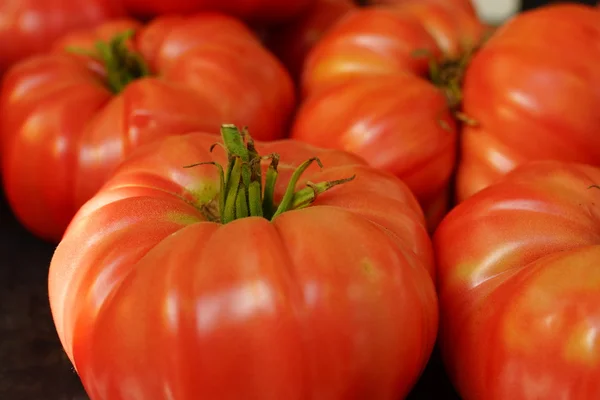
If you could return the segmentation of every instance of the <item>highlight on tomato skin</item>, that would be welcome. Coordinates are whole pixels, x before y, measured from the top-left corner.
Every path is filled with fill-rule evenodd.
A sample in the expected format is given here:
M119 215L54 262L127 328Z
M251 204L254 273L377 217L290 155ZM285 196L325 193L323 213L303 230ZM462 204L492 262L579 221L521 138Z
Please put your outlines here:
M201 133L167 137L138 148L119 168L103 188L78 211L56 250L49 269L49 296L53 318L62 344L92 400L127 400L130 392L148 400L165 399L165 391L178 400L205 398L285 399L328 398L397 400L407 395L425 367L436 339L438 315L431 241L427 233L423 213L410 189L394 176L367 166L365 161L349 153L318 148L295 141L255 142L242 130L228 124L222 128L222 147L214 135Z
M77 209L97 191L118 165L137 146L161 137L199 130L218 133L218 128L223 121L246 125L255 130L257 139L268 140L284 137L295 105L294 82L276 57L266 50L251 30L238 19L219 13L205 13L186 16L164 16L145 24L131 19L115 19L97 27L72 32L58 40L49 52L25 60L13 66L4 77L0 101L0 120L3 185L9 205L21 223L37 237L57 243Z
M437 270L437 286L440 305L440 345L447 370L462 398L469 400L540 399L556 398L557 394L564 399L600 399L600 344L597 334L600 328L600 168L596 166L556 161L536 161L520 166L499 181L467 199L448 214L439 226L433 238Z

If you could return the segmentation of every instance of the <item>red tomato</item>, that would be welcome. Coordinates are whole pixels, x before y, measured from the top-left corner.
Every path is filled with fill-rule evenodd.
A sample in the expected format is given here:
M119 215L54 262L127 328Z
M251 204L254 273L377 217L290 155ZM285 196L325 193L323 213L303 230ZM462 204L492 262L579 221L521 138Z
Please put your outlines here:
M185 14L208 11L215 11L222 12L248 20L270 22L278 22L282 19L288 19L297 16L310 7L317 0L203 0L122 0L128 10L133 14L144 17L149 17L164 14L181 13Z
M600 125L600 45L600 14L593 7L574 4L559 4L533 10L511 20L499 29L471 61L465 75L463 90L463 111L477 122L477 126L467 126L463 129L461 159L457 177L457 196L462 200L499 179L502 175L528 160L551 159L589 163L600 165L600 136L598 132Z
M420 3L417 8L422 8L425 3L437 3L453 7L459 5L472 14L476 15L470 0L370 0L366 1L354 0L317 0L315 4L299 17L292 21L285 23L270 30L268 34L267 44L272 51L282 60L294 77L300 78L306 56L327 30L337 22L350 11L359 7L378 6L384 5L389 6L413 4Z
M485 32L483 25L471 15L459 9L453 11L440 5L414 3L392 8L371 8L352 12L330 30L309 55L304 72L304 91L308 96L298 113L292 132L292 137L315 145L348 150L365 158L374 166L389 171L406 181L417 196L425 210L431 229L440 221L447 209L449 182L455 164L457 129L443 92L427 81L431 57L439 57L441 53L451 56L459 55L463 44L478 42ZM425 50L425 56L416 56L415 51Z
M166 138L138 149L74 218L51 261L49 281L50 302L59 337L92 400L129 400L132 393L146 400L173 398L180 400L213 399L401 399L409 392L425 365L435 341L438 315L433 276L433 256L421 209L408 187L395 177L369 167L361 159L344 152L320 149L289 140L255 144L260 154L279 154L278 178L274 161L262 161L258 153L247 154L235 127L224 126L223 137L231 158L224 181L214 164L184 168L185 164L215 162L224 165L228 158L220 146L210 151L216 137L200 133ZM319 157L325 168L317 168L308 157Z
M282 61L291 73L294 78L299 79L305 59L308 53L321 38L326 31L350 11L357 8L352 0L317 0L315 4L298 18L291 22L286 23L276 27L269 32L267 36L267 45Z
M0 68L0 74L14 63L30 55L46 51L53 41L71 30L98 24L108 19L123 16L124 12L118 0L0 0Z
M143 27L132 21L113 21L96 29L70 35L58 43L56 52L26 60L7 72L0 100L3 140L3 177L8 201L21 222L34 233L48 240L58 241L77 209L97 191L118 164L137 146L159 137L199 130L216 132L224 120L247 125L256 132L256 138L268 140L283 136L294 105L293 82L283 67L239 21L219 14L203 14L191 17L161 17ZM128 29L138 30L128 50L122 42L114 41L103 49L112 55L111 61L125 67L107 74L105 66L92 57L69 54L63 50L68 44L89 49L98 39L107 40Z
M591 187L600 183L600 169L589 165L538 161L520 167L493 185L471 197L454 209L440 225L434 237L438 271L438 289L441 311L441 346L449 372L463 399L470 400L599 399L600 392L600 267L600 187Z

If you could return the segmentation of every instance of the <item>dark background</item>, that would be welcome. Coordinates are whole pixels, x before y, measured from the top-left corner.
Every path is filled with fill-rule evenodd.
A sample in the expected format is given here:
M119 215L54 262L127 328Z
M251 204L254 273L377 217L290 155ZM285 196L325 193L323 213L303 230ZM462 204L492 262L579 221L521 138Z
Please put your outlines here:
M88 400L77 377L62 350L53 326L47 299L47 269L55 246L37 240L25 231L14 219L0 193L0 395L1 400ZM410 400L450 400L459 399L445 375L439 356L436 350L421 379L409 397ZM522 0L522 10L531 9L549 2L539 0ZM578 3L596 4L595 0L582 0Z
M545 0L547 1L539 0L521 0L521 8L522 10L526 10L541 6L542 5L555 2L563 2L580 3L585 4L594 5L596 4L596 0L587 0L569 1L557 0L551 1Z

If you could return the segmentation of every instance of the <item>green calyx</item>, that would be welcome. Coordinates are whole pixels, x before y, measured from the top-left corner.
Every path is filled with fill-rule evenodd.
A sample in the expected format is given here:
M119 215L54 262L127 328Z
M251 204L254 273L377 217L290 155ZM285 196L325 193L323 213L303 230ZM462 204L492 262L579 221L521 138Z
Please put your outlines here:
M445 96L448 107L456 119L468 125L476 125L476 121L470 118L461 111L462 99L462 87L464 75L470 61L476 49L473 49L464 53L461 57L455 58L445 58L439 61L428 51L419 51L415 53L418 56L427 56L429 67L429 79L431 83L441 90Z
M416 50L412 55L416 57L427 57L428 62L429 81L442 91L446 99L447 105L456 120L468 125L473 126L477 125L477 121L467 115L461 110L463 101L462 88L465 74L470 63L473 57L490 38L495 30L489 29L485 33L478 44L474 45L470 43L463 43L461 55L456 57L444 57L440 60L428 50Z
M109 41L99 41L95 43L95 48L92 52L78 48L68 48L67 51L91 57L98 60L104 65L106 73L107 85L112 92L116 94L121 92L127 85L133 81L150 75L149 69L141 55L131 50L127 46L127 41L136 33L132 30L128 30L115 36Z
M246 129L241 130L233 125L222 125L221 132L223 146L227 152L228 162L226 169L220 164L213 162L203 162L185 166L189 168L201 165L211 164L218 168L220 177L220 190L218 202L218 213L203 211L208 220L219 221L224 224L246 217L262 217L270 220L287 211L300 209L310 206L316 199L318 195L337 185L352 181L355 176L344 179L314 183L308 182L305 188L296 191L296 186L302 175L314 161L322 168L320 160L315 157L308 159L297 168L292 175L280 203L276 205L274 201L274 195L278 174L279 154L273 154L263 156L259 155L255 148L254 143ZM271 160L263 183L261 161Z

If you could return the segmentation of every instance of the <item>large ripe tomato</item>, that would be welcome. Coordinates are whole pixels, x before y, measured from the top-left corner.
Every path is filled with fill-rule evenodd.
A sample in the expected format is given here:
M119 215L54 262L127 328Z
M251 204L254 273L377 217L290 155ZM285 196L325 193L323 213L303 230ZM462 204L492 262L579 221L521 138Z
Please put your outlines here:
M225 166L228 158L213 135L198 133L166 138L138 149L75 217L52 259L49 275L49 294L54 321L64 347L92 400L126 400L133 396L148 400L174 398L181 400L212 399L336 399L402 399L409 391L427 362L437 334L437 304L433 278L433 255L421 208L407 186L391 175L366 166L363 160L344 152L320 149L289 140L255 144L257 151L272 158L264 161L248 142L244 147L236 127L224 126L223 135L230 161L223 177L215 165L200 165L184 169L185 164L215 162ZM310 164L318 156L325 168Z
M98 24L108 19L123 16L124 11L119 0L0 0L0 75L12 64L33 54L44 52L57 39L64 34L72 30Z
M132 21L117 21L105 24L96 29L71 35L59 42L54 53L32 58L17 65L7 73L0 99L3 141L2 170L7 198L18 218L34 233L49 240L59 240L66 226L79 207L95 193L118 164L137 146L161 136L184 133L194 130L217 131L224 121L247 125L256 132L256 138L268 140L283 136L295 102L293 83L283 67L239 21L221 14L201 14L193 17L161 17L143 27ZM128 51L118 39L101 48L110 55L110 66L108 76L106 67L92 57L69 54L63 50L66 45L89 48L99 39L108 39L129 28L138 30L130 45L135 51Z
M529 159L555 159L600 165L600 136L598 132L600 125L600 41L600 14L593 7L576 4L559 4L537 9L523 14L504 25L473 58L465 74L463 90L463 111L478 124L463 129L461 158L457 178L457 196L462 200L499 179L503 175Z
M438 289L441 311L441 345L449 373L464 400L600 399L600 263L600 186L600 168L582 164L572 164L553 161L534 161L511 172L499 182L472 196L452 211L440 225L434 237L438 271Z
M305 65L302 87L307 98L299 111L292 130L292 137L320 146L345 149L365 157L372 165L389 171L406 181L417 196L425 210L432 229L446 212L450 177L455 166L457 129L443 92L427 80L431 57L437 57L444 54L451 58L460 55L462 49L476 44L484 34L486 28L474 17L465 11L431 3L411 3L401 6L381 8L377 7L360 10L351 13L329 30L322 40L313 48ZM423 55L415 55L418 50L424 51Z
M226 13L235 16L248 20L266 22L277 22L295 17L311 6L317 0L121 0L129 11L135 15L143 17L150 17L165 14L186 14L198 12L214 11Z

